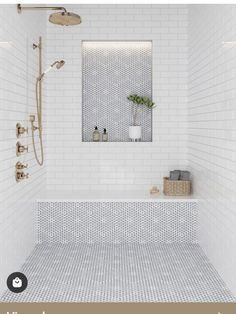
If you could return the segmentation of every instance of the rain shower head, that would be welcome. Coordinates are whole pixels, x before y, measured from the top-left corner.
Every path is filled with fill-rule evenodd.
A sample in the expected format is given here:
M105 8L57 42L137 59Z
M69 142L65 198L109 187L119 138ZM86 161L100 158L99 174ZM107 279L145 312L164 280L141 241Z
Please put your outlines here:
M81 17L78 15L74 13L70 12L55 12L57 13L52 13L49 17L49 21L54 24L66 26L73 25L77 25L81 23Z
M82 22L81 17L77 14L71 12L67 12L67 11L64 7L60 7L42 6L38 7L40 6L34 7L36 6L23 6L20 4L18 4L17 7L18 14L22 12L22 10L56 10L61 12L52 13L49 17L49 21L54 24L59 25L66 26L73 25L77 25L81 23Z

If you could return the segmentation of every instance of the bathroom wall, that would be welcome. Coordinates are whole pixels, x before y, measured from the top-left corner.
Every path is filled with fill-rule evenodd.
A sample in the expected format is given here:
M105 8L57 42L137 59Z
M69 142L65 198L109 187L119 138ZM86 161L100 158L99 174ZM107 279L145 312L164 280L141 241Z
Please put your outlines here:
M20 16L16 10L16 5L0 5L0 18L1 22L0 31L0 116L1 123L0 144L0 168L1 176L0 183L1 187L0 194L0 292L6 288L6 279L10 273L19 270L21 264L29 254L34 244L35 239L34 234L34 214L32 201L45 183L45 168L40 168L35 162L33 155L30 134L21 137L20 142L25 145L29 144L29 153L20 157L16 157L16 135L15 126L18 121L27 127L28 123L28 115L35 112L35 103L34 84L37 73L37 52L32 50L32 43L38 41L38 35L45 35L45 27L46 23L44 14L32 12L23 12ZM16 183L15 178L15 165L17 161L27 162L29 166L27 171L30 175L29 179L24 182Z
M236 45L222 44L226 41L236 41L236 5L189 5L189 132L189 158L190 166L195 178L194 183L195 192L201 200L200 211L200 223L199 236L201 244L205 252L231 290L236 296L236 278L235 274L236 256L236 166L236 108L235 104L236 92Z
M82 18L82 24L78 26L60 27L47 23L47 60L48 64L56 59L64 59L67 64L59 71L50 72L46 80L47 92L47 188L51 190L74 190L101 191L105 192L121 190L147 191L153 185L161 186L163 176L168 175L169 170L177 168L184 168L187 164L187 123L186 119L187 109L187 55L188 51L187 42L187 32L188 10L186 5L73 5L67 9L80 14ZM96 143L82 142L82 95L81 40L153 40L153 99L157 105L153 113L153 143Z

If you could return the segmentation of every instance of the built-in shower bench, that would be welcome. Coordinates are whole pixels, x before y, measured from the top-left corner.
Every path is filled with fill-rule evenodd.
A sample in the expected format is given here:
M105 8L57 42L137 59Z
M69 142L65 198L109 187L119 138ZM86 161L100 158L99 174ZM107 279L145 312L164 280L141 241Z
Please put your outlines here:
M193 197L168 197L163 195L152 197L147 194L134 193L110 195L107 197L101 193L97 194L90 192L85 193L67 192L63 193L59 192L48 192L37 199L37 211L38 242L66 243L70 242L81 243L154 243L158 242L165 243L197 243L198 213L198 200Z

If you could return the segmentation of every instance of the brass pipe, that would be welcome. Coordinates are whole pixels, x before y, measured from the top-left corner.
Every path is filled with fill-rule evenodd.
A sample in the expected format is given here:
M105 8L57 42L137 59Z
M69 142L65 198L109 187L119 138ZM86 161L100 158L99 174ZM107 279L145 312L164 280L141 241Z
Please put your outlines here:
M43 75L42 74L42 38L40 35L39 40L39 48L38 46L39 50L39 76ZM43 82L39 81L39 98L40 110L41 108L40 113L40 121L39 126L42 130L42 116L41 118L42 112L42 107L41 109L42 103L42 83Z
M67 10L63 7L58 7L54 6L50 7L34 6L22 6L21 4L17 4L17 9L18 13L22 13L22 10L63 10L66 14Z

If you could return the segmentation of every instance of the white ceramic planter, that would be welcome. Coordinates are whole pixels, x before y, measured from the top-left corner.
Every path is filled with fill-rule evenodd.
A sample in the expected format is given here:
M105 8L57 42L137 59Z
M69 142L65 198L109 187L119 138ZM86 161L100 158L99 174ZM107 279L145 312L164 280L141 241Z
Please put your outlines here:
M133 141L137 141L141 139L141 126L129 126L129 138Z

